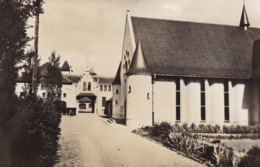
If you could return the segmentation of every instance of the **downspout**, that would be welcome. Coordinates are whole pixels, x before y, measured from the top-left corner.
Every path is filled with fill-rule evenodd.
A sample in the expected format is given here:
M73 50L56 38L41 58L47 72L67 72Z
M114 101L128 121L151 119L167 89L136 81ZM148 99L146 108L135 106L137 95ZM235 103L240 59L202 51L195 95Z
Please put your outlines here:
M152 126L154 126L154 84L155 82L154 81L156 77L156 75L152 75Z

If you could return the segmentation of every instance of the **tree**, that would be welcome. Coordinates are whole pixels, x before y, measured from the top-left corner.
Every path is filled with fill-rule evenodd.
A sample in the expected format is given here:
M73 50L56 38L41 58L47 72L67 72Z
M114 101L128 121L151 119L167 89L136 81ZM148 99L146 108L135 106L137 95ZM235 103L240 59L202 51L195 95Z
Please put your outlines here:
M59 67L60 63L60 58L59 54L57 57L55 51L53 51L50 56L49 59L49 63L47 67L47 74L46 78L47 90L48 98L52 101L60 100L62 84L62 76L61 71Z
M30 27L27 24L28 18L33 16L34 14L43 12L40 4L44 0L23 0L25 1L17 0L5 0L0 2L0 58L0 114L0 126L5 124L14 114L16 109L14 104L16 99L15 92L15 87L18 75L18 70L23 67L17 66L22 63L26 59L27 55L25 50L28 45L28 42L32 39L27 36L26 29Z

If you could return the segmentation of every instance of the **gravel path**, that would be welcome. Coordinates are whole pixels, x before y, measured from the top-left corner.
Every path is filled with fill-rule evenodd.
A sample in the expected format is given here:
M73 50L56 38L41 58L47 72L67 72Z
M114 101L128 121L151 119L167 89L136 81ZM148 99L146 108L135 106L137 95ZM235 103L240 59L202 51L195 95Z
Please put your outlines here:
M58 167L110 167L159 167L181 166L185 167L204 166L190 159L184 157L174 152L155 143L141 137L135 134L131 133L131 129L124 126L112 124L112 125L105 123L104 119L92 114L80 114L74 117L63 116L61 126L62 130L62 134L60 139L61 149L59 152L60 158L60 162L55 166Z

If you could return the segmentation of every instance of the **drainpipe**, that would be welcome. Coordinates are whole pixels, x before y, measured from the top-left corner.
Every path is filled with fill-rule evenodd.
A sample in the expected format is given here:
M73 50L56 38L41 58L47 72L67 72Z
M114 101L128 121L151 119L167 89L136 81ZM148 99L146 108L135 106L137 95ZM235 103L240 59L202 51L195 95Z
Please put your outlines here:
M152 126L154 126L154 82L155 84L154 80L156 77L156 75L152 75Z

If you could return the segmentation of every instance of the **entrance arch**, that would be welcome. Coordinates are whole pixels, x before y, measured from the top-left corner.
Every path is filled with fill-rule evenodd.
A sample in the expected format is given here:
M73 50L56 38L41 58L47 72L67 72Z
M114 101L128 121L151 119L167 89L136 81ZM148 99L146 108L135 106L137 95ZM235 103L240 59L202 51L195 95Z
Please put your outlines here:
M77 99L79 103L83 104L84 103L86 105L85 103L90 103L92 107L92 113L95 113L95 107L96 95L92 93L81 93L77 95L76 98ZM82 106L83 108L83 105Z

